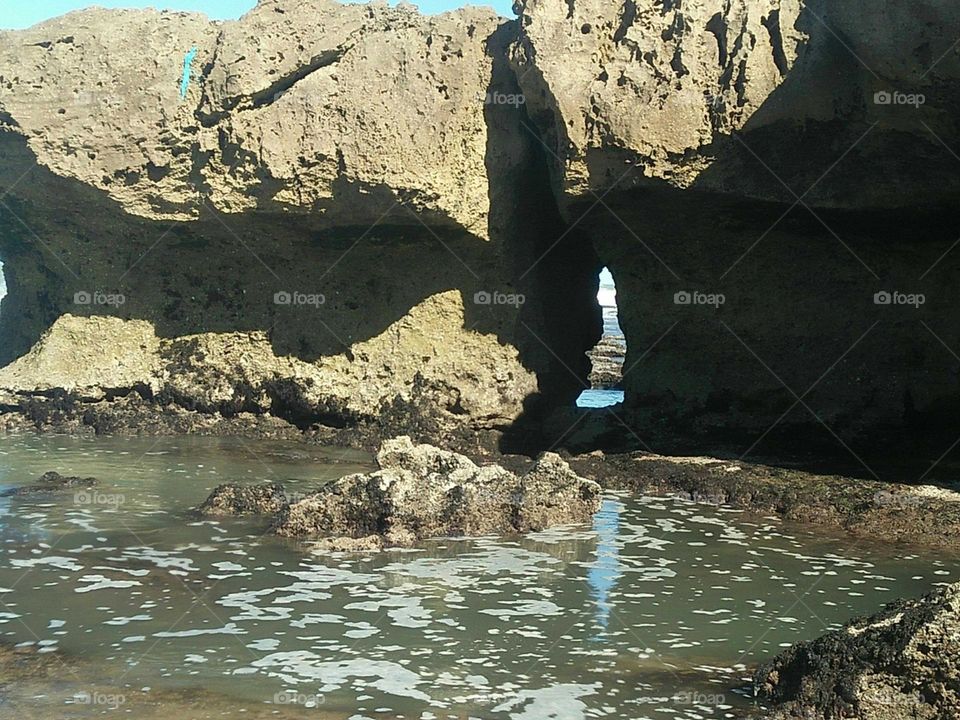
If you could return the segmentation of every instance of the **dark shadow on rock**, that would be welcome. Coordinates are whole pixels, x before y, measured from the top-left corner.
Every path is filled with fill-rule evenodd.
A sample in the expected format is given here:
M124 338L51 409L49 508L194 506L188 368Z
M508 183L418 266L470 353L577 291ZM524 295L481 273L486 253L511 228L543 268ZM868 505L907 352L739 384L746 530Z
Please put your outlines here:
M523 415L504 433L501 451L533 454L550 446L540 431L544 417L555 409L572 404L587 384L590 366L586 353L602 335L602 315L596 299L601 265L592 245L579 228L569 226L562 217L553 188L552 169L557 159L548 151L550 140L542 138L536 124L530 119L517 77L508 60L508 46L516 37L518 20L505 24L486 42L493 66L485 113L488 133L486 160L490 191L490 238L501 254L516 289L527 301L517 310L515 343L525 366L537 372L539 392L526 398ZM491 98L523 98L514 104L491 102Z
M952 478L949 450L960 433L960 301L953 279L960 268L960 254L953 249L960 226L955 207L960 191L958 165L927 128L945 129L960 110L960 104L946 83L931 83L925 109L874 106L874 92L891 86L882 76L874 78L844 46L843 32L831 11L849 25L858 6L850 4L806 8L798 23L810 40L781 84L735 136L720 134L700 154L715 158L688 190L650 179L629 180L605 196L605 209L589 193L564 207L568 219L590 213L580 224L617 278L621 322L628 342L625 406L617 413L594 412L580 427L593 427L590 435L562 441L573 449L604 448L709 451L813 469L912 482ZM600 194L622 171L624 159L615 150L588 153L591 184ZM707 304L721 294L723 304ZM699 293L705 302L687 299Z
M429 296L452 290L461 291L471 302L475 293L502 285L498 248L447 220L417 217L398 205L375 225L330 225L317 216L252 212L225 215L204 206L198 220L190 222L154 221L132 216L104 193L35 165L25 191L18 187L0 210L0 252L9 285L0 320L0 364L21 356L62 313L99 314L150 320L163 338L206 332L266 331L277 354L291 354L307 361L348 351L350 346L377 336ZM0 139L3 187L37 162L21 138L7 135ZM338 187L338 192L369 197L375 208L397 201L387 188ZM477 313L469 321L476 331L495 333L511 343L511 326ZM97 304L97 292L101 297L123 295L123 303ZM91 303L75 302L89 296Z

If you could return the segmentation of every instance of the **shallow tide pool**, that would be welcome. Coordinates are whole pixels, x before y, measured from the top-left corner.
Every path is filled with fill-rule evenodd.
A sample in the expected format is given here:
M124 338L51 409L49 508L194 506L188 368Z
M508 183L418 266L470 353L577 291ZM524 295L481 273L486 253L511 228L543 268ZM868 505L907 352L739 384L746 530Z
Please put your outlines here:
M0 498L0 640L63 659L62 672L5 687L0 717L76 718L109 715L134 717L493 718L741 718L755 709L749 697L736 691L752 666L798 640L812 638L891 600L960 579L955 557L914 554L785 526L778 521L675 500L608 494L592 526L561 528L521 538L441 539L415 549L369 555L313 554L309 545L266 536L264 520L199 520L188 513L220 482L279 482L298 493L345 474L369 469L369 458L353 451L234 439L5 438L0 439L0 486L28 485L46 470L99 477L95 491Z

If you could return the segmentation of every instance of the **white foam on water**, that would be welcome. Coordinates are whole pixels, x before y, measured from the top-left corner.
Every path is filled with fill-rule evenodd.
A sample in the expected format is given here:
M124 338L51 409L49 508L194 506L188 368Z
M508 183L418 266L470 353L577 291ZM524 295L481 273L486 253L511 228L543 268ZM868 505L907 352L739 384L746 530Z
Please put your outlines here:
M231 622L220 628L193 629L180 631L166 631L153 633L153 637L166 638L184 638L201 636L206 635L238 635L247 633L235 624Z
M325 661L310 650L274 653L252 663L252 666L292 684L299 684L305 681L319 682L318 692L328 694L345 686L349 680L356 678L363 680L373 679L369 685L387 694L431 702L431 697L417 687L425 684L418 674L394 662L359 658L342 661Z
M561 684L535 690L521 690L516 697L493 708L493 712L510 712L511 720L556 720L560 718L564 720L586 720L588 707L580 698L596 694L601 686L598 682L593 684ZM512 713L519 706L521 711Z
M128 617L119 617L104 621L104 625L117 626L125 626L131 622L144 621L149 621L153 619L151 615L142 614Z
M52 567L63 570L74 571L81 571L85 567L71 558L60 556L46 556L44 557L25 559L15 559L11 560L11 566L21 568L32 568L46 565Z
M564 614L563 608L549 601L518 600L520 601L501 601L499 605L509 607L497 608L488 608L482 609L478 612L503 619L524 616L556 616Z
M85 593L99 590L110 589L121 589L140 586L141 582L132 580L117 580L105 577L104 575L95 574L93 575L86 575L79 578L77 582L89 583L87 586L74 588L74 592L79 593Z

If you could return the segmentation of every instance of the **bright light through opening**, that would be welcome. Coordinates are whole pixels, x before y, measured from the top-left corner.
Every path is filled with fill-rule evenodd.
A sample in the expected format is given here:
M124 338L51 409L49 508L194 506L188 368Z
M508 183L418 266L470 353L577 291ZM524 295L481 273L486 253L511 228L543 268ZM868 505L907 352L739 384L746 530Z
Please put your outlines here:
M605 266L600 274L600 283L597 298L603 313L603 336L594 349L589 354L593 368L590 378L591 387L583 391L577 401L578 407L597 408L609 407L623 402L622 373L626 347L624 334L619 324L616 287L611 272Z

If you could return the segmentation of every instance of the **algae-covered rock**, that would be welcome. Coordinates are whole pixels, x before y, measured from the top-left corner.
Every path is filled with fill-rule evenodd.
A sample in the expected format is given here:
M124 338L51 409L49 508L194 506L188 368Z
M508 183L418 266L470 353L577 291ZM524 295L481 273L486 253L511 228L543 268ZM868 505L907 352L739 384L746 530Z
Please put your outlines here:
M274 531L283 536L363 539L378 535L386 546L407 546L427 537L524 533L558 525L587 522L600 506L600 485L577 476L559 456L546 452L526 474L519 476L497 465L479 467L467 457L424 444L416 445L406 436L383 442L377 457L380 469L372 473L349 475L282 509L274 524Z
M250 486L234 484L221 484L213 490L209 497L197 508L198 514L206 516L272 515L278 512L288 503L283 487L277 484L269 484Z
M813 641L799 643L757 670L753 681L760 699L774 705L773 720L786 720L790 718L872 720L954 720L960 707L960 584L953 584L936 590L920 599L894 601L872 617L853 620L840 629Z

